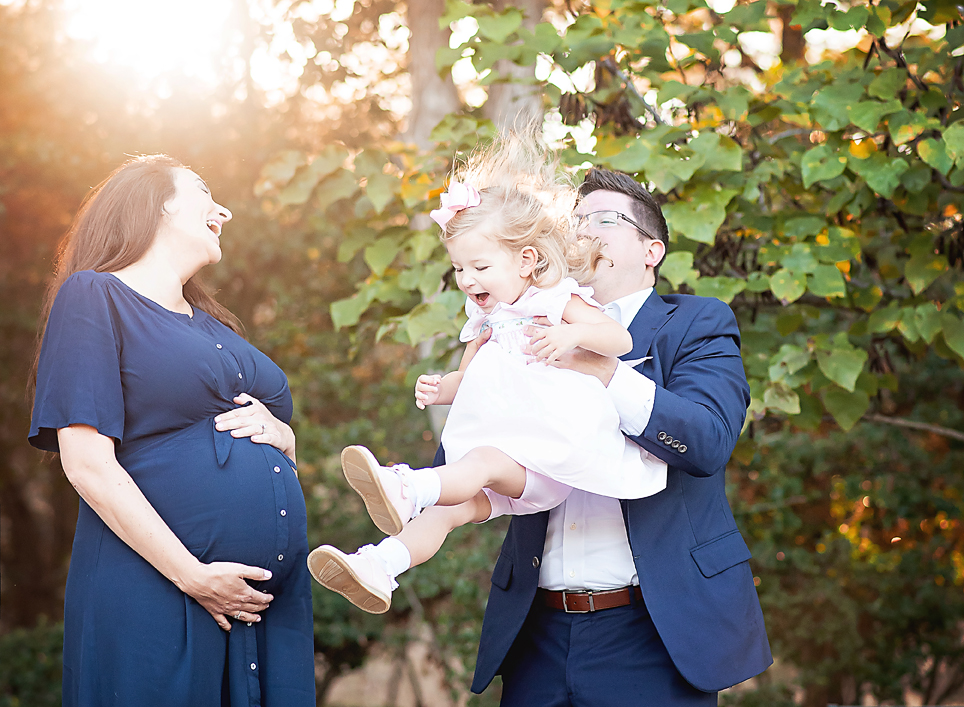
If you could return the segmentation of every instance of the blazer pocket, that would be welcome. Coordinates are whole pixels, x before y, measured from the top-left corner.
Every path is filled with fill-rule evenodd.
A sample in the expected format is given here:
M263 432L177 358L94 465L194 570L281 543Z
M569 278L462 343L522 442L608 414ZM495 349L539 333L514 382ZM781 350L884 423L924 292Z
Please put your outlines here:
M732 530L691 550L691 555L704 577L709 578L751 558L751 554L739 530Z
M512 562L507 556L500 554L492 574L491 581L493 585L503 590L507 590L511 582L512 572Z

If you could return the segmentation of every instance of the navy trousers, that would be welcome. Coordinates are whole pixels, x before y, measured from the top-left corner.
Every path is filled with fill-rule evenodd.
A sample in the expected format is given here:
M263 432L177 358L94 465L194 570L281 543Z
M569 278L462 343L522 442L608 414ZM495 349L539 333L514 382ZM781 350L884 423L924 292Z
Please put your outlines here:
M631 605L584 614L570 614L535 604L501 667L503 682L502 707L713 707L718 704L717 693L702 692L693 687L679 674L657 632L644 603L639 601Z

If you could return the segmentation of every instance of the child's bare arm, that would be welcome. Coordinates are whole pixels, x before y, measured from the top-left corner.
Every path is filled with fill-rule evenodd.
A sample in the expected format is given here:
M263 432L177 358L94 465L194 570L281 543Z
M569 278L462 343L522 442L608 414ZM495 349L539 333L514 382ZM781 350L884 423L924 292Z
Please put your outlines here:
M458 390L464 372L482 344L486 342L491 334L491 330L487 330L474 340L468 343L461 359L459 369L441 376L437 374L427 374L419 376L416 383L415 390L416 405L419 409L423 409L428 405L446 405L452 403Z
M563 312L564 326L549 327L539 331L530 338L531 350L538 360L552 363L564 354L578 347L606 356L618 356L629 352L632 348L632 338L628 331L618 323L574 294Z

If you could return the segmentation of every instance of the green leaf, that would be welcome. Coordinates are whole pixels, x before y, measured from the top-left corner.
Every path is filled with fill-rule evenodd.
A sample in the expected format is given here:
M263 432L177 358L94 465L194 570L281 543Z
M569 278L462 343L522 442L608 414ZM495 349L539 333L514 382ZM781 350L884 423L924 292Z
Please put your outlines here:
M767 291L770 289L770 284L768 276L763 271L757 271L750 273L747 279L747 288L750 292L759 293Z
M835 150L826 145L821 145L810 149L804 154L801 160L801 166L804 188L808 188L816 182L832 179L842 174L847 164L847 158Z
M799 329L803 323L803 314L797 311L783 313L777 316L776 323L777 330L781 336L785 337Z
M933 302L928 302L917 307L915 311L915 323L918 331L925 342L930 344L942 327L940 313L936 306Z
M908 342L915 343L921 339L921 335L917 327L917 320L914 308L910 307L906 307L901 310L901 318L896 328Z
M917 144L917 148L918 154L925 163L939 172L946 176L953 165L953 161L946 148L943 139L926 138Z
M429 259L432 254L441 244L439 236L433 231L417 231L407 240L406 245L412 252L412 258L414 262L423 262Z
M412 345L425 341L437 334L455 334L458 330L457 324L443 304L438 302L419 304L401 319Z
M867 321L867 329L872 334L884 334L895 329L900 322L900 307L895 304L890 304L885 307L871 314Z
M685 199L667 204L663 207L663 213L671 231L703 243L714 243L718 228L723 224L726 217L726 206L738 192L732 189L723 189L717 190L708 185L700 184L691 192L685 195Z
M691 86L675 80L670 80L663 84L659 90L657 96L657 102L661 105L675 98L680 100L685 103L690 95L699 90L697 86Z
M832 348L819 350L814 353L821 372L829 379L846 390L853 391L858 377L868 356L866 351L853 347L847 342L845 333L839 333L835 339Z
M651 153L651 148L641 139L637 138L629 141L614 155L606 160L607 163L612 169L632 174L642 171Z
M294 177L279 194L278 201L281 206L306 203L317 185L324 179L342 166L348 157L347 149L337 145L329 145L305 167L299 170Z
M880 152L876 152L866 159L860 159L851 155L848 161L849 167L866 181L869 187L882 196L890 198L900 183L900 176L910 167L906 160L898 157L892 159Z
M795 301L804 294L806 290L807 278L806 274L798 274L784 268L779 270L770 276L770 288L774 295L780 300L782 304L786 305Z
M942 334L945 342L950 349L964 360L964 322L946 308L941 312L941 318Z
M523 19L522 13L518 9L510 8L499 14L487 15L480 14L476 18L478 22L480 35L496 43L503 43L521 26Z
M397 240L393 238L380 238L373 245L366 247L364 253L364 259L374 274L380 277L384 274L385 269L389 266L400 250L400 246Z
M703 163L699 170L706 172L713 171L731 171L738 172L742 171L742 151L739 145L730 138L713 132L703 132L688 143L688 147L704 158Z
M860 241L851 230L833 226L828 229L827 235L818 235L812 251L822 263L834 263L856 259L860 253Z
M262 196L268 192L281 187L289 182L299 168L307 163L307 156L301 150L285 150L273 156L262 168L254 192L256 196Z
M955 162L964 159L964 121L958 121L945 130L943 134L943 139L948 154Z
M828 226L825 217L809 215L811 216L800 216L787 218L784 222L783 227L783 233L787 238L796 239L803 239L809 236L818 234Z
M462 0L445 0L445 9L444 13L439 19L439 29L446 30L451 23L463 18L468 17L473 15L476 9L473 5Z
M895 144L902 145L916 138L927 126L927 117L921 113L902 110L888 117L888 128Z
M362 293L359 293L350 298L340 300L333 302L330 306L330 312L333 325L336 331L341 328L353 326L359 322L361 316L371 303L371 298Z
M800 413L800 402L798 394L782 382L777 382L767 387L763 397L763 402L768 409L778 410L787 414L796 415Z
M659 274L671 283L674 289L678 289L680 285L686 282L692 283L699 279L699 273L692 267L693 263L693 254L689 252L670 252L664 259L659 269Z
M899 90L904 87L908 79L908 74L905 69L891 68L882 71L870 84L867 89L867 93L872 96L885 100L890 100L894 98Z
M749 111L749 101L752 95L744 86L737 86L729 87L718 100L717 103L724 116L725 119L735 121L742 121L746 119Z
M316 189L314 201L319 211L325 211L329 206L342 199L352 195L358 190L358 185L353 173L346 169L340 168L321 182L321 188Z
M869 397L865 392L860 390L850 392L834 387L823 391L822 400L825 408L834 418L840 427L845 431L849 431L865 413L869 407L870 401Z
M354 228L346 232L344 240L339 245L337 257L338 262L344 263L350 261L358 251L365 247L374 241L376 237L376 230L365 227Z
M784 344L770 360L770 365L768 371L769 379L774 382L782 380L803 368L811 361L811 355L809 351L799 346Z
M900 182L909 194L919 194L933 182L931 168L920 162L914 161L909 168L900 177ZM914 205L908 205L908 212L912 209ZM922 206L926 207L926 200ZM915 210L911 213L917 213Z
M377 173L368 177L366 188L366 193L375 209L376 213L380 214L385 207L391 202L398 191L402 181L394 175L381 173Z
M841 297L846 295L846 288L844 280L840 271L835 265L818 265L814 270L810 278L808 278L808 289L815 295L822 297Z
M902 110L902 104L897 100L890 100L884 103L873 101L862 101L848 107L849 116L852 123L866 132L871 134L875 133L883 117L892 113Z
M746 288L746 280L728 277L701 277L692 285L695 294L699 296L710 297L714 297L728 304L731 302L734 297Z
M811 273L818 266L818 262L811 252L811 245L804 243L795 243L785 255L780 260L781 265L785 268L796 273Z
M848 125L850 121L847 108L858 102L863 93L863 86L858 83L846 83L842 81L827 86L816 93L811 102L811 113L827 131L837 131Z
M931 284L934 280L948 269L948 263L946 257L942 255L935 255L931 250L917 250L906 263L904 269L904 275L907 282L915 294L919 294Z
M526 43L532 50L538 53L551 54L559 49L563 41L558 32L552 24L548 22L541 22L534 27L533 34L533 38Z

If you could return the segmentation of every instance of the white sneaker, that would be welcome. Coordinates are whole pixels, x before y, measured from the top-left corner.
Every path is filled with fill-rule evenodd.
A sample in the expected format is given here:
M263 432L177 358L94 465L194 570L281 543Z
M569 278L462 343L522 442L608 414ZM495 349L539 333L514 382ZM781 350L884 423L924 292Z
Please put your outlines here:
M388 611L391 605L391 596L394 583L379 560L370 553L374 546L368 545L349 555L332 546L323 545L311 551L307 560L308 568L313 578L323 586L342 595L357 607L371 614L382 614Z
M365 446L349 446L342 451L341 458L344 474L349 484L361 497L371 518L380 531L388 535L397 535L409 521L419 514L413 500L414 494L407 486L404 473L408 466L382 467L374 456Z

